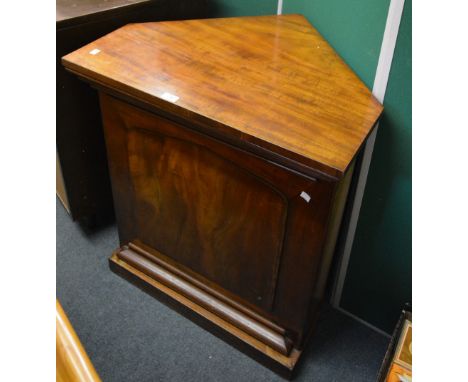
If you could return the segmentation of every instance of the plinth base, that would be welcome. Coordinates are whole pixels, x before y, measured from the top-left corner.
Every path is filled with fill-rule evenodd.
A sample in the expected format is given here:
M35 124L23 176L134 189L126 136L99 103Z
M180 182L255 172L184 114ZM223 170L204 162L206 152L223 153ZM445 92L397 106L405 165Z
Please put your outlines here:
M209 293L189 277L184 277L183 272L176 271L171 264L164 264L164 261L153 253L148 253L147 249L136 244L130 243L115 251L109 260L111 270L193 321L199 325L285 378L292 379L294 369L302 352L292 346L280 328L257 317L250 316L230 305L217 296Z

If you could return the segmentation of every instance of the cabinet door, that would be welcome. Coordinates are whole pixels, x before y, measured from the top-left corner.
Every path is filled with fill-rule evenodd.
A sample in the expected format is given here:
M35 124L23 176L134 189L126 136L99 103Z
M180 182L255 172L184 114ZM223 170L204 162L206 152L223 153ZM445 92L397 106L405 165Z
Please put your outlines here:
M117 216L122 244L135 239L167 256L202 280L206 280L221 292L267 316L298 330L304 322L319 262L332 184L301 176L282 167L151 113L139 109L107 96L101 96L102 107Z

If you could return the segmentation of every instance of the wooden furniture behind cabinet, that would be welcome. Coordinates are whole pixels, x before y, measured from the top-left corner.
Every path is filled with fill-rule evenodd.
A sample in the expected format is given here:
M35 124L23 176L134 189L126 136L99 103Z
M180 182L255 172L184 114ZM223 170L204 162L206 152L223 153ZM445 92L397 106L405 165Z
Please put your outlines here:
M208 15L208 0L193 2L186 0L172 1L168 0L56 0L56 38L57 43L56 56L57 123L56 130L57 184L56 188L58 196L74 220L79 220L91 226L97 220L106 220L113 216L113 205L98 98L94 91L65 70L60 61L61 57L98 38L130 22L204 17Z
M383 110L364 85L309 23L300 15L289 15L135 24L126 26L64 57L63 65L99 90L112 185L121 246L109 259L113 270L169 303L196 321L284 375L290 376L308 338L323 294L352 172L354 160Z

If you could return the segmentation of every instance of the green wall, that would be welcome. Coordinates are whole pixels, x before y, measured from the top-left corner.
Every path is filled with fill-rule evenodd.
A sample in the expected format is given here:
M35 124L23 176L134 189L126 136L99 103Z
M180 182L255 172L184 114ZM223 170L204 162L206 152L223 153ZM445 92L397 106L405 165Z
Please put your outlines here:
M391 332L404 302L411 302L411 269L412 230L411 199L412 192L411 179L412 160L411 151L412 106L411 71L412 32L411 27L411 0L406 0L384 102L385 110L379 129L358 224L342 299L342 307L369 322L386 331Z
M213 16L218 17L225 17L248 16L267 15L276 14L277 10L277 0L254 0L256 1L248 0L213 0L214 12Z

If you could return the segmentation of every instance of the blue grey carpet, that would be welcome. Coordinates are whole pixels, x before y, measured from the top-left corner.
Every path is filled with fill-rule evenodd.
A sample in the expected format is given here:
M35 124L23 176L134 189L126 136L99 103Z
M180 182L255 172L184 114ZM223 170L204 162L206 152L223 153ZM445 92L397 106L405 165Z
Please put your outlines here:
M181 381L185 382L234 381L284 381L280 377L143 292L110 271L107 260L111 253L118 245L117 229L114 225L92 233L86 233L72 221L58 200L56 211L57 227L57 296L103 381L109 382ZM295 381L329 382L336 381L374 381L388 344L388 339L346 316L332 309L326 309L319 318L316 333L305 352L303 361Z

